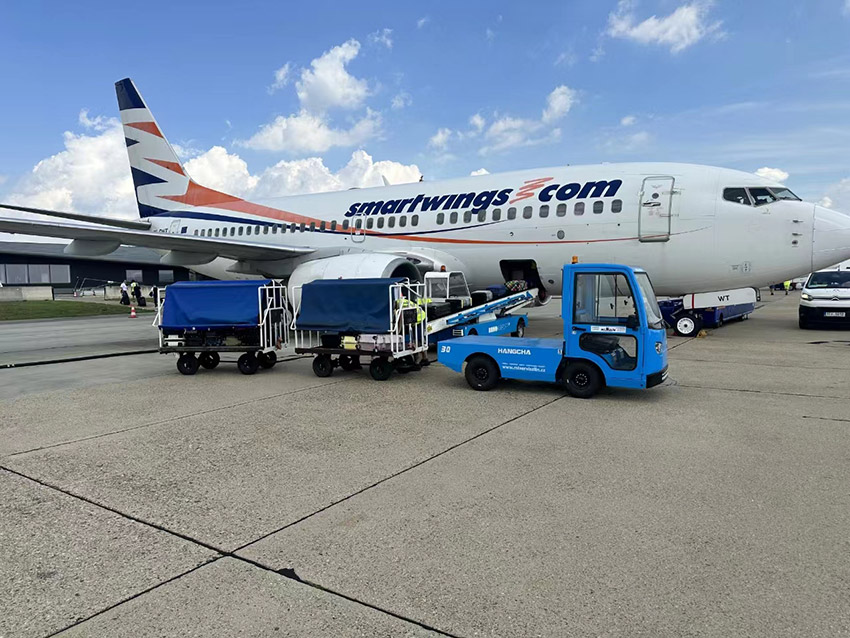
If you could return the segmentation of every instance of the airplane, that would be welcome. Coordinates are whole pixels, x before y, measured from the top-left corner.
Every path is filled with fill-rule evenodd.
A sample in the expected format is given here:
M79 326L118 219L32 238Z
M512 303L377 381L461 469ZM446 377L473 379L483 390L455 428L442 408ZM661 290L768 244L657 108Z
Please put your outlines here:
M10 205L0 207L56 217L62 221L0 218L0 231L72 239L65 252L77 255L105 255L126 244L161 250L163 264L186 266L199 273L220 279L268 277L286 279L291 287L319 278L403 276L418 282L428 270L462 271L473 289L499 284L511 279L525 279L538 289L538 304L547 303L550 293L560 291L562 266L576 256L581 262L617 262L645 268L658 294L669 296L766 285L815 271L850 257L850 216L801 200L781 184L742 171L684 163L630 163L566 166L278 198L256 203L202 186L190 178L131 79L123 79L115 85L139 212L137 221Z

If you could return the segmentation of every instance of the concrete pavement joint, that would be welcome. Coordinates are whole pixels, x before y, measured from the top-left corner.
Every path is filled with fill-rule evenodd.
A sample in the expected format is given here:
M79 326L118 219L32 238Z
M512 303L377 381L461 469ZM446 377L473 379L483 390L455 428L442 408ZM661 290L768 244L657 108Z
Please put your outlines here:
M376 487L390 480L417 468L454 450L517 420L535 412L565 397L560 396L554 399L476 434L445 449L360 489L317 510L245 544L231 551L236 552L240 551L275 534L300 523L335 506Z
M694 389L707 389L734 392L761 394L768 394L780 396L791 396L809 398L817 398L832 399L848 401L850 398L837 396L808 394L800 393L780 392L768 390L758 390L734 388L696 385L682 384L680 382L679 387Z
M824 417L808 415L804 415L801 417L805 419L820 420L832 421L839 422L845 422L850 423L850 419L839 418L829 417Z
M286 392L250 400L235 403L189 414L180 415L167 419L138 425L109 432L98 434L21 451L6 455L0 458L9 458L13 457L81 442L102 438L132 431L165 424L183 419L210 414L223 410L286 396L309 390L335 385L346 381L349 379L339 379L339 380L327 383L323 383Z

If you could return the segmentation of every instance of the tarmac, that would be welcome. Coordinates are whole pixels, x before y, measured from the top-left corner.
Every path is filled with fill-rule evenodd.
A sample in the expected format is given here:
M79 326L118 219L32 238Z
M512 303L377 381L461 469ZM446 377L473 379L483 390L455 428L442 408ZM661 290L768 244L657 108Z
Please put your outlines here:
M650 391L607 390L592 400L571 399L557 385L505 382L489 393L473 392L461 376L438 365L379 384L363 371L316 378L307 358L292 357L270 370L244 377L230 364L186 378L177 372L173 357L145 354L0 369L0 638L39 636L839 636L850 632L850 331L797 329L797 294L768 296L748 321L730 323L697 339L670 338L670 379ZM9 323L0 327L0 362L34 362L154 348L157 336L148 319L105 318ZM559 335L558 299L532 312L528 336Z

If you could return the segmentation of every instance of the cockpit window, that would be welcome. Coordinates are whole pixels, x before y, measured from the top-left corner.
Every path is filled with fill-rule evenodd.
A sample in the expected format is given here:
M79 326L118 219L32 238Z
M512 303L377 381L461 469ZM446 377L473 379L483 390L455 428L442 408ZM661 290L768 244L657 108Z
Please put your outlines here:
M766 188L748 188L749 192L754 202L754 206L758 206L768 204L777 200L777 198Z
M770 192L779 200L787 200L800 201L800 198L795 195L789 189L782 187L777 188L769 188Z
M745 188L726 188L723 192L723 196L724 200L750 206L751 204L750 200Z

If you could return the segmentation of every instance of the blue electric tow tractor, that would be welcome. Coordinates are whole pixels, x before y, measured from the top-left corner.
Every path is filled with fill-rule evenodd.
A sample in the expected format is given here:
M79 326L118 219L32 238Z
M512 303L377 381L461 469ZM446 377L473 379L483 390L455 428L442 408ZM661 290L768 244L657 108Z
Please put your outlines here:
M569 395L589 399L605 386L644 389L659 385L667 377L667 345L665 325L649 278L644 270L616 264L573 264L564 265L562 299L563 339L544 339L470 336L442 341L438 348L438 360L451 369L464 373L468 384L475 390L491 390L503 378L553 382L564 381Z

